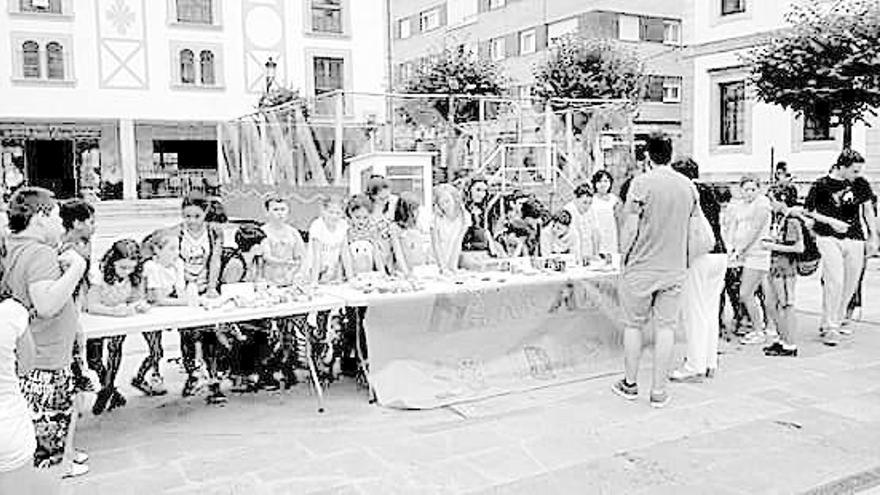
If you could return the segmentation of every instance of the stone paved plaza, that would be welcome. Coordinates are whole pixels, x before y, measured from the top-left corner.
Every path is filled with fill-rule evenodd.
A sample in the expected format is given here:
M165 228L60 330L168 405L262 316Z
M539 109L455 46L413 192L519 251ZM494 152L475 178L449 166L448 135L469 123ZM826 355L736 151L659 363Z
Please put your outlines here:
M610 393L611 376L429 412L390 410L368 404L366 394L348 380L330 387L325 415L316 414L314 396L302 385L290 391L231 397L226 407L207 407L200 399L183 400L176 393L160 399L142 399L128 386L129 406L82 422L78 444L90 452L92 474L64 484L65 494L261 494L337 493L341 494L448 493L666 493L683 494L794 493L880 493L880 309L869 307L856 327L854 340L834 349L821 346L816 335L819 295L817 281L800 279L801 358L765 358L758 348L725 343L718 377L704 384L672 385L673 403L665 410L652 410L644 398L629 404ZM123 376L138 362L140 339L131 338ZM866 301L876 301L880 286L878 272L871 268ZM174 365L164 364L172 388L178 392L181 378Z

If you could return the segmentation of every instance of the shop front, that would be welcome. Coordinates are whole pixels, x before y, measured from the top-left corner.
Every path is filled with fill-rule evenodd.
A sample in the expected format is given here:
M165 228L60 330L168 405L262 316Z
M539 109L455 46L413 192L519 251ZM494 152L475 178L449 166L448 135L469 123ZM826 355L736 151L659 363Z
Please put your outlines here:
M23 185L39 186L52 190L59 198L82 197L98 200L122 199L122 176L120 167L117 124L112 121L79 121L69 122L35 121L8 121L0 121L0 189L5 196Z
M216 123L188 122L137 122L135 128L137 167L137 198L142 199L166 198L179 197L193 191L214 195L219 193L217 128Z

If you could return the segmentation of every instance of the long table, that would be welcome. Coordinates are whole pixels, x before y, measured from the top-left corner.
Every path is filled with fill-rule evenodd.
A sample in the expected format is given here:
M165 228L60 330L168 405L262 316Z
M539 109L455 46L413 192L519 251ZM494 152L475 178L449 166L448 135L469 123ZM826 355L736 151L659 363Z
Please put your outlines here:
M224 307L213 309L185 307L156 307L143 314L122 318L83 314L81 320L87 338L161 330L173 330L303 314L346 307L366 307L366 316L359 327L365 331L368 381L380 405L402 408L431 408L566 381L600 375L619 370L622 342L616 272L580 269L563 272L544 272L530 275L506 273L470 273L449 279L433 279L411 292L387 293L347 284L323 287L309 300L255 308ZM311 369L320 400L320 384Z

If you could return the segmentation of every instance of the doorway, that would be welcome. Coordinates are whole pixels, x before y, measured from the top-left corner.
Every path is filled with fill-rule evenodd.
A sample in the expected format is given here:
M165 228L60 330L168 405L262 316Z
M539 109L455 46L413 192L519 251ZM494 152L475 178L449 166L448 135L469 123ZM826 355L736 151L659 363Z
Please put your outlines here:
M74 171L74 140L28 140L25 145L28 185L42 187L54 192L57 198L62 199L76 197L76 177Z

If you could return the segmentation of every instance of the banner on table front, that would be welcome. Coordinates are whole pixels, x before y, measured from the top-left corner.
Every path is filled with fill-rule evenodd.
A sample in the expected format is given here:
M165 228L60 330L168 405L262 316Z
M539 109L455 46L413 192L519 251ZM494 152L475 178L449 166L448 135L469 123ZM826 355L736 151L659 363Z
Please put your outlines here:
M370 381L381 405L400 408L432 408L550 384L609 373L621 369L622 331L615 279L611 276L598 279L548 282L413 298L369 306L365 320L370 367Z

